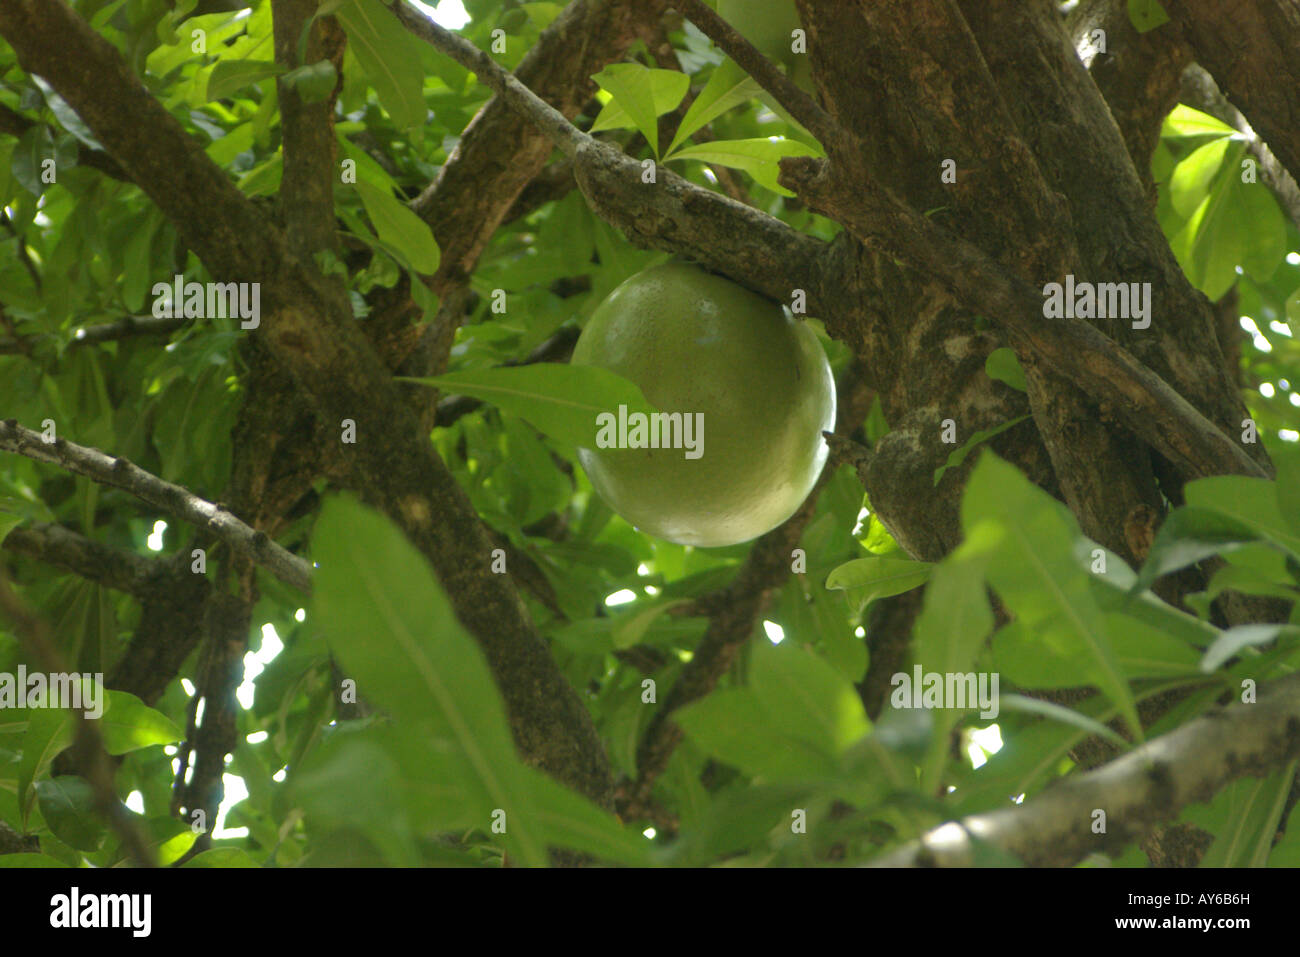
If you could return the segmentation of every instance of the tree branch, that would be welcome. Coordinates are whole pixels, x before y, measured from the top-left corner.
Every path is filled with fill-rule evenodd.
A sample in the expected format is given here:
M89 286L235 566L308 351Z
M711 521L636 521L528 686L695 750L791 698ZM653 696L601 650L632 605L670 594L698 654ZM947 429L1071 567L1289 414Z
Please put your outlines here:
M264 567L281 580L305 592L310 592L311 571L308 563L248 526L223 507L200 498L182 487L168 482L121 458L59 438L47 445L40 433L22 427L12 420L0 421L0 450L13 452L90 478L102 484L122 489L168 515L209 531L239 554Z
M15 49L24 68L45 77L176 226L181 235L219 281L261 282L263 314L256 336L279 365L288 372L328 429L350 419L359 437L342 455L348 483L368 502L391 517L433 565L461 621L480 643L503 695L516 743L525 759L602 804L609 802L612 784L606 756L588 712L560 672L509 577L491 573L488 537L465 492L437 455L380 357L353 319L345 293L292 253L283 232L239 191L161 104L148 93L114 47L93 31L61 0L3 0L0 4L0 31Z
M430 286L439 296L471 275L487 242L510 213L522 191L541 173L553 151L552 141L499 95L485 105L463 131L457 145L435 179L411 205L413 210L431 226L441 250L441 265ZM516 78L565 117L575 117L591 99L596 87L590 77L606 63L619 59L647 25L661 18L664 0L573 0L543 32L516 70ZM412 23L428 22L417 12L408 9Z
M1184 806L1207 801L1225 785L1244 776L1264 776L1300 755L1300 675L1293 675L1263 687L1258 702L1215 709L1093 771L1066 778L1020 806L1002 809L942 825L917 840L871 863L882 867L971 866L973 853L972 837L1016 856L1028 866L1070 866L1093 851L1124 846L1159 823L1175 819ZM1093 832L1094 811L1105 811L1107 830L1103 836Z
M782 184L798 192L809 204L844 224L862 243L887 249L912 268L941 280L962 303L1001 324L1025 354L1040 357L1054 372L1111 406L1128 428L1194 477L1221 474L1268 475L1263 468L1152 371L1093 326L1077 319L1044 320L1042 291L1008 273L974 244L954 236L900 201L878 182L837 183L834 169L824 161L796 156L782 161Z
M638 161L577 129L562 115L470 43L420 15L397 0L387 2L406 28L479 76L502 100L540 128L574 163L577 182L595 211L634 239L652 247L685 254L778 301L787 303L794 287L808 290L810 312L816 313L820 298L822 266L826 245L761 212L693 184L667 169L657 169L654 188L641 182L642 165Z
M1262 180L1273 193L1279 204L1294 224L1300 227L1300 186L1267 145L1255 132L1241 112L1224 97L1213 78L1202 66L1192 63L1184 71L1181 78L1181 101L1217 118L1247 136L1247 150L1258 162Z
M165 563L159 559L149 558L97 542L62 526L36 522L12 529L0 543L8 550L57 566L96 583L142 598L152 595L158 580L165 571Z
M1244 114L1292 176L1300 179L1300 6L1293 0L1241 0L1227 5L1220 0L1168 0L1165 8L1176 25L1180 26L1195 52L1196 61L1212 75L1225 95Z
M795 84L735 29L700 0L672 0L673 4L706 35L711 39L774 98L788 113L825 145L843 133L830 115L806 93Z

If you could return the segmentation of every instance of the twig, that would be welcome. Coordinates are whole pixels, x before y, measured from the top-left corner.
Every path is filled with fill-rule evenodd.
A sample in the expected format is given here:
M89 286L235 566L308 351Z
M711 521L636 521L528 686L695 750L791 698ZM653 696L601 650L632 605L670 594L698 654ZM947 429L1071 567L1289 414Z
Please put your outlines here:
M1123 846L1161 822L1176 819L1184 806L1206 801L1228 783L1244 776L1265 776L1300 755L1300 675L1293 675L1262 687L1258 702L1213 710L1095 770L1065 779L1020 806L1009 807L945 824L871 864L884 867L971 866L972 837L1010 853L1029 866L1069 866L1093 851ZM1099 836L1093 828L1097 808L1106 812L1107 832Z
M84 771L93 793L96 808L118 835L129 856L141 867L156 867L155 856L134 821L117 798L113 784L114 773L98 726L81 711L73 710L76 725L75 746L79 753L79 765ZM6 575L0 570L0 609L13 625L15 633L28 652L51 674L68 674L50 634L48 624L30 609L12 589Z
M0 450L9 451L89 477L100 483L122 489L171 516L210 531L238 553L265 567L279 579L305 592L311 589L311 570L307 562L289 552L262 533L251 528L220 505L206 501L183 487L167 482L124 459L59 438L47 444L39 433L18 425L13 419L0 422Z
M166 565L162 560L142 556L94 541L76 532L58 525L37 522L12 529L2 542L4 548L65 569L97 583L142 598L151 596L155 585L166 570Z
M194 320L190 318L180 317L157 317L150 315L142 316L127 316L112 322L80 327L74 333L70 345L74 347L78 346L112 341L139 335L165 335L191 324Z

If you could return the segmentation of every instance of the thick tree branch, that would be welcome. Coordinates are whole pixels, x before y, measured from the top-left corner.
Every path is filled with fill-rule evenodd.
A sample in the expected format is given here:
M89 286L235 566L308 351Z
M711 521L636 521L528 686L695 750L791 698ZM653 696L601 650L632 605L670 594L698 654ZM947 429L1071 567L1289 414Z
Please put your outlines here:
M1014 855L1028 866L1070 866L1092 852L1122 847L1162 822L1174 820L1185 806L1208 800L1225 785L1244 776L1265 776L1300 755L1300 676L1293 675L1262 688L1258 702L1213 710L1093 771L1064 779L1022 805L970 817L938 827L914 842L871 863L877 866L971 866L973 837ZM1098 808L1106 813L1106 834L1092 832Z
M1026 355L1039 356L1054 372L1110 406L1125 425L1193 477L1221 474L1267 475L1263 468L1147 367L1097 329L1077 319L1044 319L1042 291L1011 275L973 244L954 236L897 199L881 183L837 183L827 162L806 158L783 159L782 183L800 194L813 207L842 222L861 242L885 248L911 267L941 280L962 303L1000 323Z
M122 489L166 514L210 532L240 554L261 565L281 580L306 592L310 591L310 565L249 526L223 507L200 498L182 487L168 482L121 458L59 438L48 445L39 433L23 427L12 420L0 421L0 450L13 452L90 478L102 484Z
M1165 6L1174 23L1181 27L1195 54L1196 60L1213 76L1226 96L1245 116L1293 177L1300 178L1300 5L1293 0L1242 0L1230 4L1217 0L1168 0Z
M291 246L299 257L308 262L316 251L338 249L334 207L334 185L338 178L334 161L337 149L333 123L334 95L314 103L304 103L296 88L282 79L276 80L283 141L284 170L279 193L280 206ZM299 40L310 23L304 58L307 64L329 59L338 71L337 90L341 80L345 35L331 16L314 20L318 7L315 0L272 0L276 61L290 71L302 65L298 60Z
M1083 0L1069 16L1069 30L1075 46L1107 104L1122 134L1135 167L1144 184L1151 185L1151 160L1159 139L1164 118L1177 101L1180 74L1191 58L1191 50L1173 30L1155 30L1140 35L1130 20L1127 3L1122 0Z
M59 525L36 522L14 528L0 543L7 549L67 570L96 583L139 597L151 596L166 566L164 562L100 543Z

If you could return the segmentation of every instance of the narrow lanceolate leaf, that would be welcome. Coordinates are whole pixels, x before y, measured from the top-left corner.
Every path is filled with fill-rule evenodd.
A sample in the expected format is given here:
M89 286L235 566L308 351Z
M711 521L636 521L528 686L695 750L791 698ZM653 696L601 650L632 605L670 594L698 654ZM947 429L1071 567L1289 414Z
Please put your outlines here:
M971 667L994 623L984 580L984 562L976 559L961 560L950 558L934 568L925 595L923 608L917 619L914 630L916 661L925 671L946 673L965 672Z
M423 124L428 113L422 95L423 73L417 42L378 0L351 0L339 7L334 14L349 36L349 47L374 87L380 101L400 130Z
M1065 507L1028 481L1015 467L986 451L968 479L962 505L962 522L967 535L986 522L1000 526L1002 535L988 562L988 579L1016 620L1002 629L1002 649L1017 648L1012 664L1024 671L1041 670L1049 675L1072 671L1076 683L1092 683L1116 703L1133 733L1141 735L1134 697L1121 665L1110 644L1104 616L1092 592L1089 572L1079 566L1073 550L1080 535L1076 522ZM994 653L998 658L999 642L995 638Z
M458 372L436 377L404 380L432 386L451 392L466 394L492 403L507 413L521 417L546 434L575 447L595 448L599 423L596 417L606 414L618 417L620 406L625 406L628 413L654 414L655 410L634 383L610 371L596 367L541 363L534 365Z
M975 432L965 443L950 454L945 464L934 470L933 482L936 487L947 470L960 466L968 456L970 452L992 438L1028 419L1030 415L1025 415L1011 420L989 429Z
M440 260L440 250L429 226L407 207L387 192L359 179L355 187L381 240L399 254L413 270L421 274L430 275L437 271Z
M501 697L477 643L460 625L443 590L428 564L391 521L348 497L327 501L313 535L313 556L319 564L311 614L324 628L332 651L365 696L392 716L392 723L360 734L352 747L369 753L377 767L392 765L394 780L383 792L402 786L406 797L392 796L394 819L403 805L414 821L431 829L474 827L487 831L500 814L505 827L500 840L511 857L524 864L545 864L547 847L569 847L625 863L646 863L648 856L637 838L607 812L558 786L539 785L539 774L518 760ZM336 800L332 815L341 822L366 813ZM367 828L382 841L385 827L370 816ZM345 764L322 767L316 777L338 774Z
M1227 629L1205 652L1200 662L1200 669L1206 673L1212 672L1247 647L1254 647L1270 643L1276 639L1283 638L1293 641L1300 635L1300 627L1280 624L1248 624Z
M512 809L516 800L510 776L517 761L502 701L476 643L462 628L427 562L388 519L348 497L327 501L313 535L313 557L319 564L313 595L312 619L321 622L331 649L368 699L393 714L395 732L419 733L433 749L464 759L453 763L469 778L459 783L468 787L486 828L494 809ZM509 829L534 860L543 860L544 848L525 815L510 815Z
M924 584L934 567L929 563L903 559L872 557L850 561L834 569L826 580L826 588L845 590L849 599L860 609L876 599L903 593Z
M682 121L665 155L670 158L676 148L694 133L725 112L759 94L762 88L742 69L728 57L715 69L700 94L695 98Z
M681 148L672 155L672 160L691 159L743 170L764 186L782 195L789 196L794 194L778 184L779 160L786 157L820 155L817 150L793 139L770 139L761 137L749 139L718 141Z

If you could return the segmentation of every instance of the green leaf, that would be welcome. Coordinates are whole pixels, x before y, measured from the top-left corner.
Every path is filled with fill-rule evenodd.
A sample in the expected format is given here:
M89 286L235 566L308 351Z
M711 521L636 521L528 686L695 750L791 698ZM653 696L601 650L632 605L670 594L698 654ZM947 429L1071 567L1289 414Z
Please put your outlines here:
M1233 627L1224 631L1218 639L1206 650L1200 662L1200 669L1206 673L1212 673L1244 648L1267 644L1281 637L1293 638L1300 635L1300 627L1281 624L1247 624Z
M834 758L870 731L870 724L863 709L861 698L853 684L809 648L791 643L779 645L759 641L754 649L750 665L750 684L754 697L767 712L770 719L806 745Z
M874 600L907 592L923 584L928 580L934 566L930 563L903 559L872 557L853 560L837 567L829 575L825 583L828 589L845 590L850 603L860 610Z
M676 70L651 69L636 63L617 63L608 65L592 78L613 97L612 103L604 108L591 128L592 132L631 125L642 133L655 155L659 155L657 117L672 111L678 106L689 88L689 76Z
M527 866L546 863L545 848L609 832L618 823L593 805L544 794L536 788L535 776L519 762L501 698L478 645L461 627L442 588L424 559L388 519L348 497L327 500L314 530L313 557L319 564L309 617L322 623L331 649L366 698L391 713L395 723L353 748L375 775L394 776L420 789L406 805L427 818L429 804L486 831L497 812L504 812L507 825L502 839L512 856ZM349 820L359 812L325 794L356 774L345 766L325 764L317 773L326 777L310 788L318 812L329 808L338 819ZM401 837L391 834L390 846Z
M994 624L984 581L985 561L973 559L962 560L951 557L933 568L925 593L923 606L914 626L915 662L928 672L963 673L970 669Z
M501 798L495 766L514 760L513 745L501 700L477 645L464 631L426 561L388 519L346 496L327 500L313 535L313 559L318 563L310 617L322 623L329 645L366 698L392 711L397 721L432 722L439 735L469 756L487 792Z
M611 641L613 649L627 649L640 642L648 629L657 618L672 608L686 603L685 599L673 601L660 601L635 611L617 616L611 634Z
M1244 867L1264 867L1268 862L1275 835L1292 788L1299 762L1293 761L1266 778L1245 778L1228 785L1206 806L1193 806L1184 812L1183 819L1215 835L1215 840L1202 857L1199 866L1203 868Z
M760 85L732 60L728 58L715 68L704 88L691 104L666 152L666 157L671 158L675 149L695 132L734 107L758 95L761 91Z
M785 196L795 195L778 184L779 160L786 157L822 155L817 150L797 140L759 137L751 139L723 140L689 146L678 150L670 158L674 160L691 159L745 171L764 187Z
M1014 351L1006 346L992 351L986 360L985 367L986 374L995 381L1000 381L1021 392L1027 392L1027 383L1024 372Z
M432 275L437 271L440 260L440 250L429 226L404 204L392 197L390 193L359 179L355 187L381 240L394 249L412 270L423 275Z
M55 868L66 869L68 864L56 858L47 855L35 853L15 853L0 855L0 868Z
M106 699L104 714L98 721L104 739L105 747L109 754L118 755L156 745L163 745L178 742L184 739L184 732L167 716L143 703L137 696L122 691L100 690Z
M332 63L326 59L318 62L302 66L285 74L283 78L298 94L304 103L314 103L326 101L337 85L337 73Z
M1199 649L1176 637L1135 617L1115 612L1105 614L1106 629L1112 648L1128 678L1156 678L1193 677L1198 671Z
M348 827L358 829L382 853L388 863L399 866L417 866L420 860L414 850L413 832L403 797L404 782L401 769L376 736L347 733L330 738L295 775L290 792L313 826L327 829Z
M374 87L380 101L400 131L423 125L428 114L423 97L423 72L418 42L378 0L351 0L338 7L334 14L348 35L349 47Z
M285 72L285 68L273 61L246 59L223 59L217 63L207 78L206 99L210 101L225 99L240 90L270 77L278 76Z
M23 133L14 148L11 164L11 171L15 180L34 196L41 197L49 184L43 182L47 161L54 160L56 174L75 165L78 156L74 138L67 137L56 142L49 129L42 124L30 128Z
M1134 592L1146 590L1159 577L1200 561L1209 556L1230 551L1245 543L1258 540L1259 535L1245 524L1215 510L1185 506L1170 513L1157 532L1144 565L1131 587Z
M1296 560L1300 562L1300 536L1282 516L1278 497L1271 480L1239 476L1214 476L1189 482L1185 488L1186 505L1212 510L1245 526L1260 536L1289 551Z
M1157 0L1128 0L1128 12L1130 20L1139 33L1148 32L1168 22L1170 18L1161 5Z
M1284 261L1287 253L1286 232L1286 220L1277 202L1267 187L1261 183L1244 183L1240 181L1241 169L1231 170L1234 214L1250 226L1244 230L1245 247L1240 264L1245 272L1258 282L1267 282Z
M1192 216L1209 195L1219 173L1232 142L1228 137L1210 141L1195 150L1176 167L1170 182L1170 197L1175 210L1185 219Z
M1237 136L1239 131L1211 115L1179 103L1168 115L1163 123L1162 137L1192 137L1210 135L1221 137Z
M18 767L17 788L21 813L21 823L25 828L35 794L33 784L59 753L71 743L73 734L71 714L61 709L31 709L22 746L22 757Z
M1074 554L1076 540L1081 537L1074 519L1066 508L1028 481L1017 469L987 451L970 474L962 504L962 523L968 537L983 523L991 522L1001 526L1002 536L990 556L988 578L1016 620L1011 635L1033 636L1032 644L1022 639L1019 646L1026 651L1037 649L1046 659L1071 663L1076 683L1091 682L1119 706L1132 732L1141 734L1132 692L1108 640L1103 615L1092 594L1088 571L1080 567ZM1003 641L1004 662L1007 642ZM995 656L999 647L995 636Z
M718 760L742 771L748 775L775 781L802 781L827 779L835 774L838 764L830 755L808 746L800 739L788 733L747 688L717 690L705 698L674 712L673 719L696 745Z
M505 412L523 418L545 434L575 447L596 448L597 415L618 414L619 406L626 406L629 413L653 414L656 410L649 404L638 386L613 372L592 366L539 363L514 367L498 367L452 373L432 378L400 379L472 396L492 403Z
M90 784L80 777L68 775L37 782L35 788L42 817L55 836L68 845L82 851L95 851L103 841L105 830L93 813L94 797Z
M1031 417L1030 415L1024 415L989 429L975 432L962 446L952 452L943 466L936 469L933 478L933 482L936 487L947 470L960 466L972 451L985 442Z
M1286 444L1272 453L1276 469L1275 487L1279 513L1290 530L1300 535L1300 445ZM0 516L0 542L3 542L3 516Z
M1080 729L1090 735L1101 737L1125 751L1130 748L1129 742L1102 723L1072 709L1047 701L1016 694L1000 695L1000 705L1005 710L1036 715Z
M568 790L540 771L525 767L520 769L522 777L518 787L528 795L528 812L553 844L592 855L599 859L630 866L645 866L650 863L653 846L642 834L621 825L617 819L580 795Z
M261 866L245 851L238 848L214 848L195 855L180 866L184 868L255 868Z

